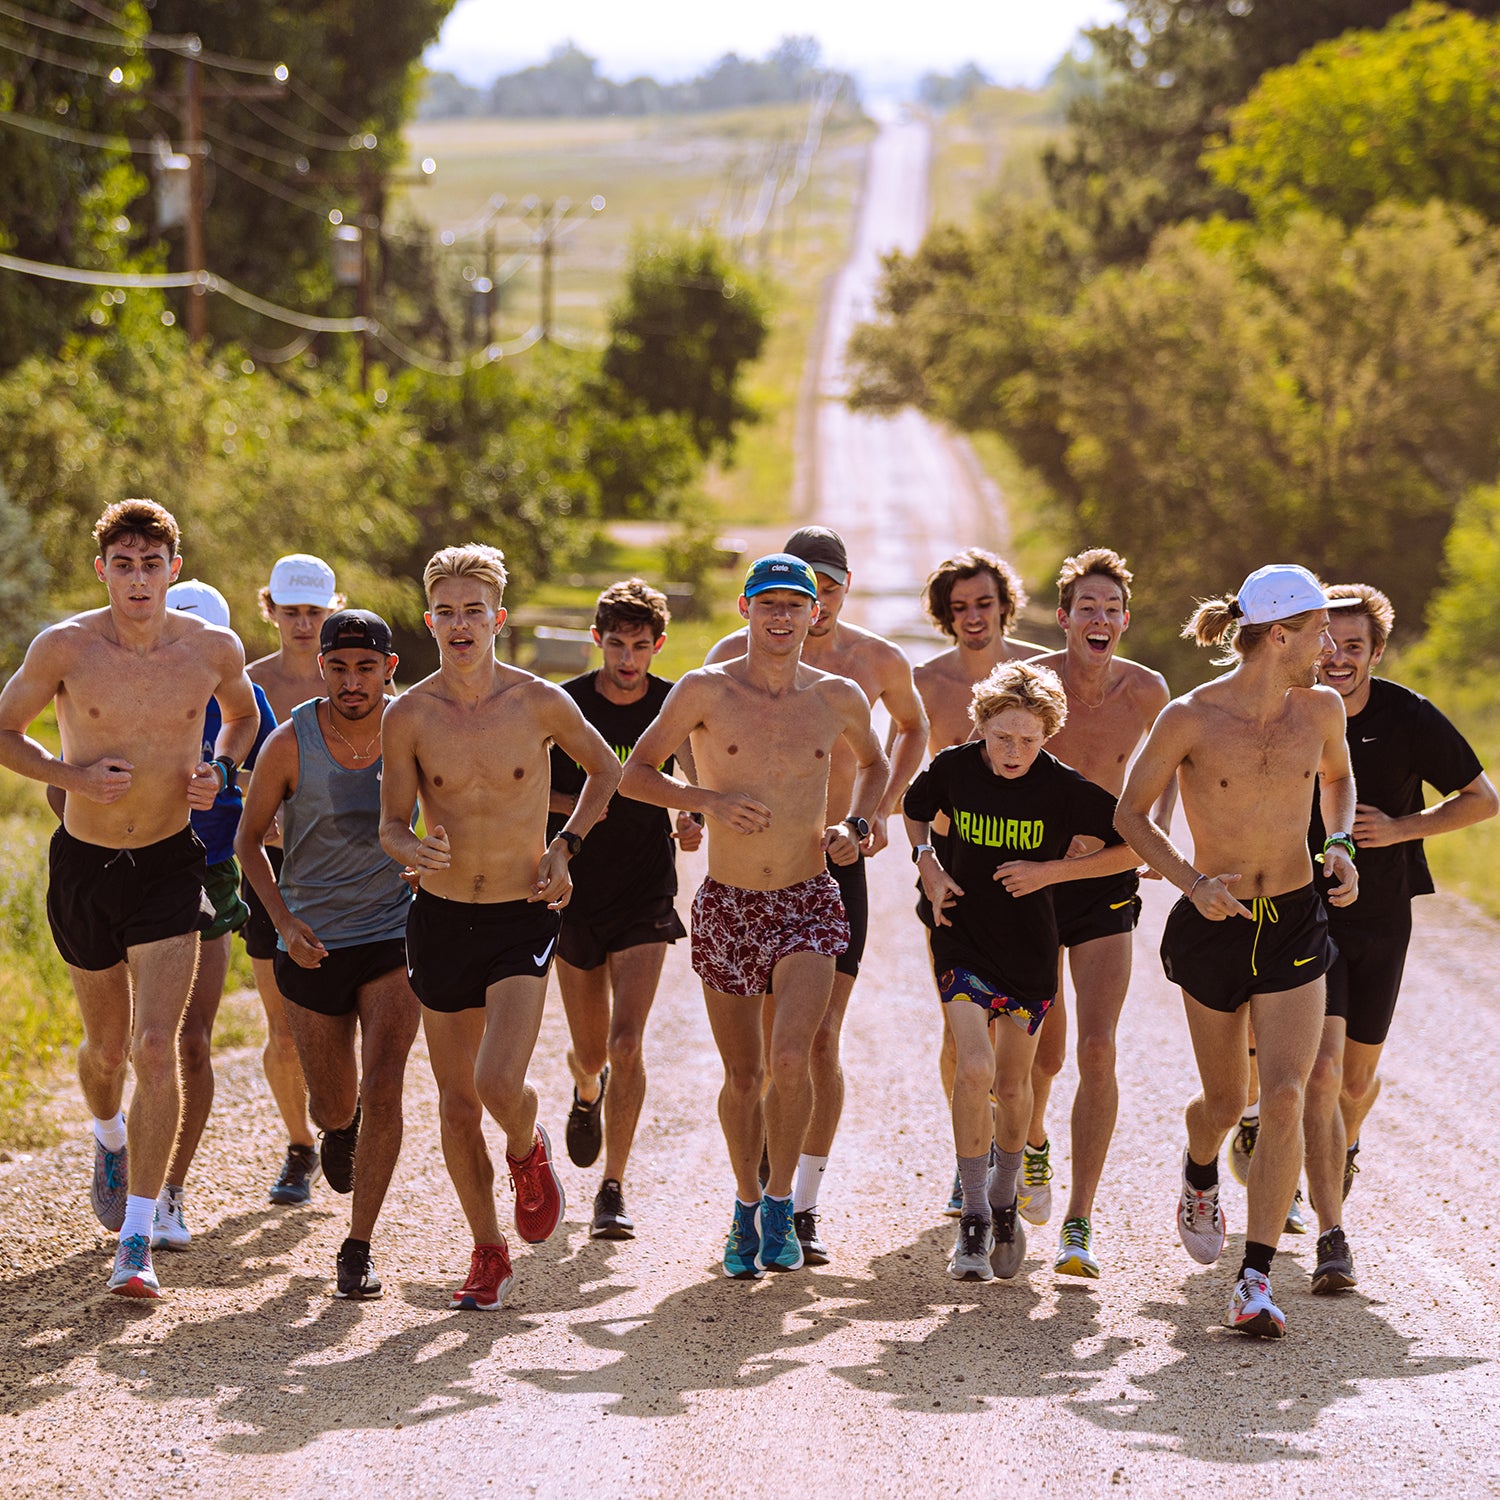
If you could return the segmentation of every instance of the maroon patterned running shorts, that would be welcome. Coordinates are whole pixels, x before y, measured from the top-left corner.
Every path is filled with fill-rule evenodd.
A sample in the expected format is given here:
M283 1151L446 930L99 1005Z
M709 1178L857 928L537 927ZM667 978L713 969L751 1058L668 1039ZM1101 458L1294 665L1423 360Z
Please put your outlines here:
M748 997L770 993L774 965L793 953L808 952L836 958L848 949L850 930L838 885L826 871L803 882L778 890L757 890L726 885L711 878L705 879L692 902L691 965L706 986L721 993Z

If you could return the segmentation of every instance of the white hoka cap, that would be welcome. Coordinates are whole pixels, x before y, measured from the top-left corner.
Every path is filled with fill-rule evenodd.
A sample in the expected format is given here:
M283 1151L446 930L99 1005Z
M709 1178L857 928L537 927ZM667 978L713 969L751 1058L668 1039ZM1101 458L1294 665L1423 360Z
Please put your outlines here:
M1251 573L1240 586L1236 599L1240 612L1238 618L1242 624L1255 625L1277 622L1305 612L1322 608L1333 609L1350 607L1360 602L1355 599L1328 597L1315 575L1299 565L1279 564L1265 566Z
M335 572L322 559L310 554L292 554L279 558L271 572L269 587L271 599L276 605L303 605L329 609L336 608Z
M169 609L196 615L211 625L227 628L231 626L230 608L224 595L212 585L197 579L174 583L166 593L166 604Z

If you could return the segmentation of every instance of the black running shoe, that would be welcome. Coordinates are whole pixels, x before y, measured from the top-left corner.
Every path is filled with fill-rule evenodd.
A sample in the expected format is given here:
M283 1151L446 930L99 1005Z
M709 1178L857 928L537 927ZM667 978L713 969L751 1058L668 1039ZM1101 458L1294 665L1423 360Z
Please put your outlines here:
M279 1176L269 1191L269 1202L279 1205L298 1205L307 1203L310 1199L312 1186L321 1174L321 1162L318 1147L290 1144Z
M594 1199L594 1209L590 1232L591 1238L614 1240L632 1239L635 1235L635 1225L626 1212L621 1184L613 1179L605 1179Z
M383 1289L368 1249L347 1239L338 1253L336 1261L337 1287L335 1297L352 1300L375 1300L382 1296Z
M1357 1140L1347 1148L1342 1185L1342 1199L1347 1199L1352 1186L1354 1177L1361 1171L1355 1160L1361 1148Z
M828 1252L818 1233L818 1214L815 1208L794 1213L794 1228L803 1251L804 1265L821 1266L829 1263Z
M1342 1229L1336 1227L1319 1237L1317 1245L1317 1262L1312 1277L1311 1290L1314 1295L1331 1294L1352 1288L1358 1283L1353 1256Z
M580 1099L575 1086L573 1093L573 1102L566 1122L565 1135L566 1150L571 1161L582 1168L592 1166L600 1154L603 1128L602 1111L610 1070L606 1063L599 1076L599 1093L593 1101L585 1102Z
M362 1111L361 1104L357 1102L354 1116L347 1126L337 1130L326 1131L320 1134L320 1157L323 1174L330 1187L342 1194L351 1193L353 1184L358 1137Z

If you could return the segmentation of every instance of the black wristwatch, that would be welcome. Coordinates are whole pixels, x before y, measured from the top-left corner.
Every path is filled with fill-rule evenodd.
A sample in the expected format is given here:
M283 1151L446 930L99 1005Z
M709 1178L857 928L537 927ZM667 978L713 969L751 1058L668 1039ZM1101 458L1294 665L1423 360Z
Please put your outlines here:
M227 790L235 781L238 769L236 762L230 756L223 755L216 758L210 763L219 769L224 779L221 790Z
M851 815L842 820L843 825L851 829L857 841L863 841L869 836L870 826L867 820L861 817Z
M581 850L583 843L583 837L575 832L565 829L558 831L556 837L564 842L567 848L570 859L576 856Z

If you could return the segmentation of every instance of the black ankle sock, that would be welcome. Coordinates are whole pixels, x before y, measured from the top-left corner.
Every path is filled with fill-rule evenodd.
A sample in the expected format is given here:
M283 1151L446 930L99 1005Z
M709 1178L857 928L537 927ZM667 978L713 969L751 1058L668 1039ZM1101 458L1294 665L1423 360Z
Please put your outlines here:
M342 1243L339 1254L341 1255L351 1251L357 1251L362 1253L368 1258L371 1248L370 1242L363 1241L348 1237Z
M1189 1153L1184 1170L1186 1179L1190 1186L1201 1193L1217 1186L1219 1180L1217 1155L1210 1163L1203 1165L1194 1162Z
M1269 1277L1273 1257L1276 1252L1274 1246L1246 1240L1244 1250L1244 1257L1240 1272L1242 1276L1246 1270L1255 1270Z

